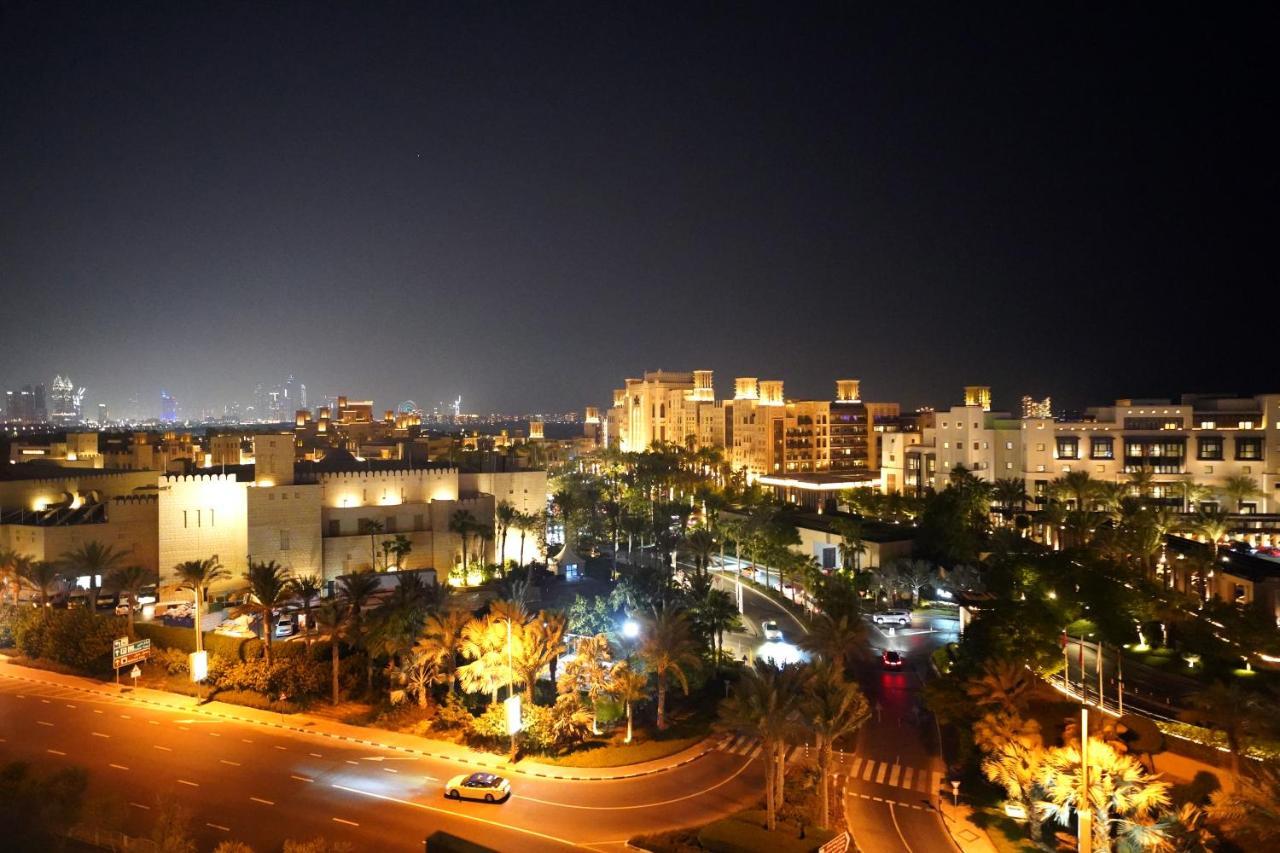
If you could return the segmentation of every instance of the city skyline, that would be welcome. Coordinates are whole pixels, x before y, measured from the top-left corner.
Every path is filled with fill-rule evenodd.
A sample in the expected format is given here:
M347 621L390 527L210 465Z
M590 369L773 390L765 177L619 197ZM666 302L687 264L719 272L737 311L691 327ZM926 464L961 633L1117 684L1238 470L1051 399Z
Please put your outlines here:
M118 6L8 7L0 57L0 181L10 189L0 207L0 289L5 299L6 388L67 370L99 400L155 398L162 387L197 410L242 398L268 367L309 374L312 386L386 401L467 398L476 411L581 408L622 372L694 363L723 375L777 372L802 396L822 393L828 373L855 374L913 406L971 382L989 383L1000 399L1053 392L1067 407L1126 394L1265 390L1270 379L1264 339L1249 318L1268 305L1275 164L1262 142L1270 58L1247 20L1193 9L1109 12L1104 27L1083 26L1071 9L996 16L959 8L924 15L815 8L786 16L765 5L667 15L660 8L600 10L351 9L310 4L199 10L152 6L144 31Z

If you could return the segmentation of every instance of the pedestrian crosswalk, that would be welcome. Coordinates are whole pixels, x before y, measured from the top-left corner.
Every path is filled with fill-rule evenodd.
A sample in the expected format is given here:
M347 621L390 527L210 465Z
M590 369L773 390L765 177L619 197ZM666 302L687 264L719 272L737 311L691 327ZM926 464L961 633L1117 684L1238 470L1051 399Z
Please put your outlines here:
M838 753L833 768L837 784L854 783L879 785L930 794L936 793L942 784L943 774L938 771L914 767L898 763L842 753ZM720 751L730 754L751 759L760 757L763 747L758 739L747 736L730 736L725 737L717 746ZM816 757L808 746L789 746L787 757L788 764Z

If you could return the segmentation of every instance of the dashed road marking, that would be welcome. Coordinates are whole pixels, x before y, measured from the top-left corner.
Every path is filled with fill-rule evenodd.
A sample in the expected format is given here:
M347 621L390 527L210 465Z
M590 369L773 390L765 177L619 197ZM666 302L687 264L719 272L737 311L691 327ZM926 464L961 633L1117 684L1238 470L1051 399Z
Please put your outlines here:
M160 745L153 745L153 748L158 750L170 752L173 750L169 747Z
M120 718L122 719L126 719L127 720L132 719L131 715L124 714L120 714Z
M249 799L252 801L269 806L273 806L275 803L272 801L264 799L250 796Z
M322 758L322 754L311 752L313 753L309 753L310 757Z
M353 765L357 765L357 767L359 763L357 761L351 760L347 759L349 760L346 760L346 763Z
M144 810L150 810L151 807L146 805L134 802L129 802L128 805L132 807Z
M231 766L235 766L237 767L242 765L238 762L232 761L224 759L219 759L220 763Z
M335 817L332 818L332 821L352 826L357 827L360 825L357 822Z
M127 766L111 763L108 766L114 769L124 770L126 771L130 769Z
M176 781L180 784L186 785L192 787L199 787L199 783L198 783L183 779L179 779Z
M302 776L296 775L291 775L291 778L298 781L307 782L313 782L314 780L310 778Z
M274 748L281 751L286 751L287 749L286 747L278 745L275 745Z
M148 724L153 725L159 725L159 722L155 720L147 720Z
M243 743L253 743L253 739L243 738L241 739Z
M112 737L108 734L97 732L91 732L91 736L102 738L108 738Z
M385 772L394 773L398 773L398 770L397 770L393 768L386 767L382 768Z
M93 709L93 713L98 714L100 715L104 713L102 710L98 709Z
M221 734L217 732L211 732L208 732L209 736L216 737L221 737Z
M51 722L45 721L37 721L37 724L48 727L52 727L55 725Z
M53 749L46 749L47 753L60 756L66 756L65 752Z
M206 822L206 826L222 831L229 832L230 828L225 826L212 823Z
M76 709L77 707L76 705L68 703L67 704L66 702L65 707L69 709Z

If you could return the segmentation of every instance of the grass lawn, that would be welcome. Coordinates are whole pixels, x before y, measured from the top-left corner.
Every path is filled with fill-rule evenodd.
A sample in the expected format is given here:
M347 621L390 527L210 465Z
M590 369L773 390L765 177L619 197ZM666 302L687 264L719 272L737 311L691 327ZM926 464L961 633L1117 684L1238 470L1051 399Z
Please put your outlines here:
M802 828L790 822L778 821L773 833L765 829L766 820L764 811L745 811L707 825L698 833L698 840L708 849L767 851L771 853L812 853L837 834L830 830L820 830L810 825Z
M1022 825L1007 816L999 809L989 808L974 812L972 821L985 829L994 847L1001 853L1039 853L1042 849L1029 840Z
M672 755L690 747L702 740L703 736L656 740L635 741L628 745L612 741L589 741L571 753L559 757L533 756L533 760L560 766L592 768L615 767L649 761Z

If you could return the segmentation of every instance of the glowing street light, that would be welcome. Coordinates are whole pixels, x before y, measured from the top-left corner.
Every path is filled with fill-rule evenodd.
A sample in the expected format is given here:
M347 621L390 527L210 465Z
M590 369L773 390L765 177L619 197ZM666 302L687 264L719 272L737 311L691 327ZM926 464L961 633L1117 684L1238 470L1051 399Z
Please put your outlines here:
M622 633L625 638L632 640L638 638L640 631L640 625L635 619L627 619L622 626Z

